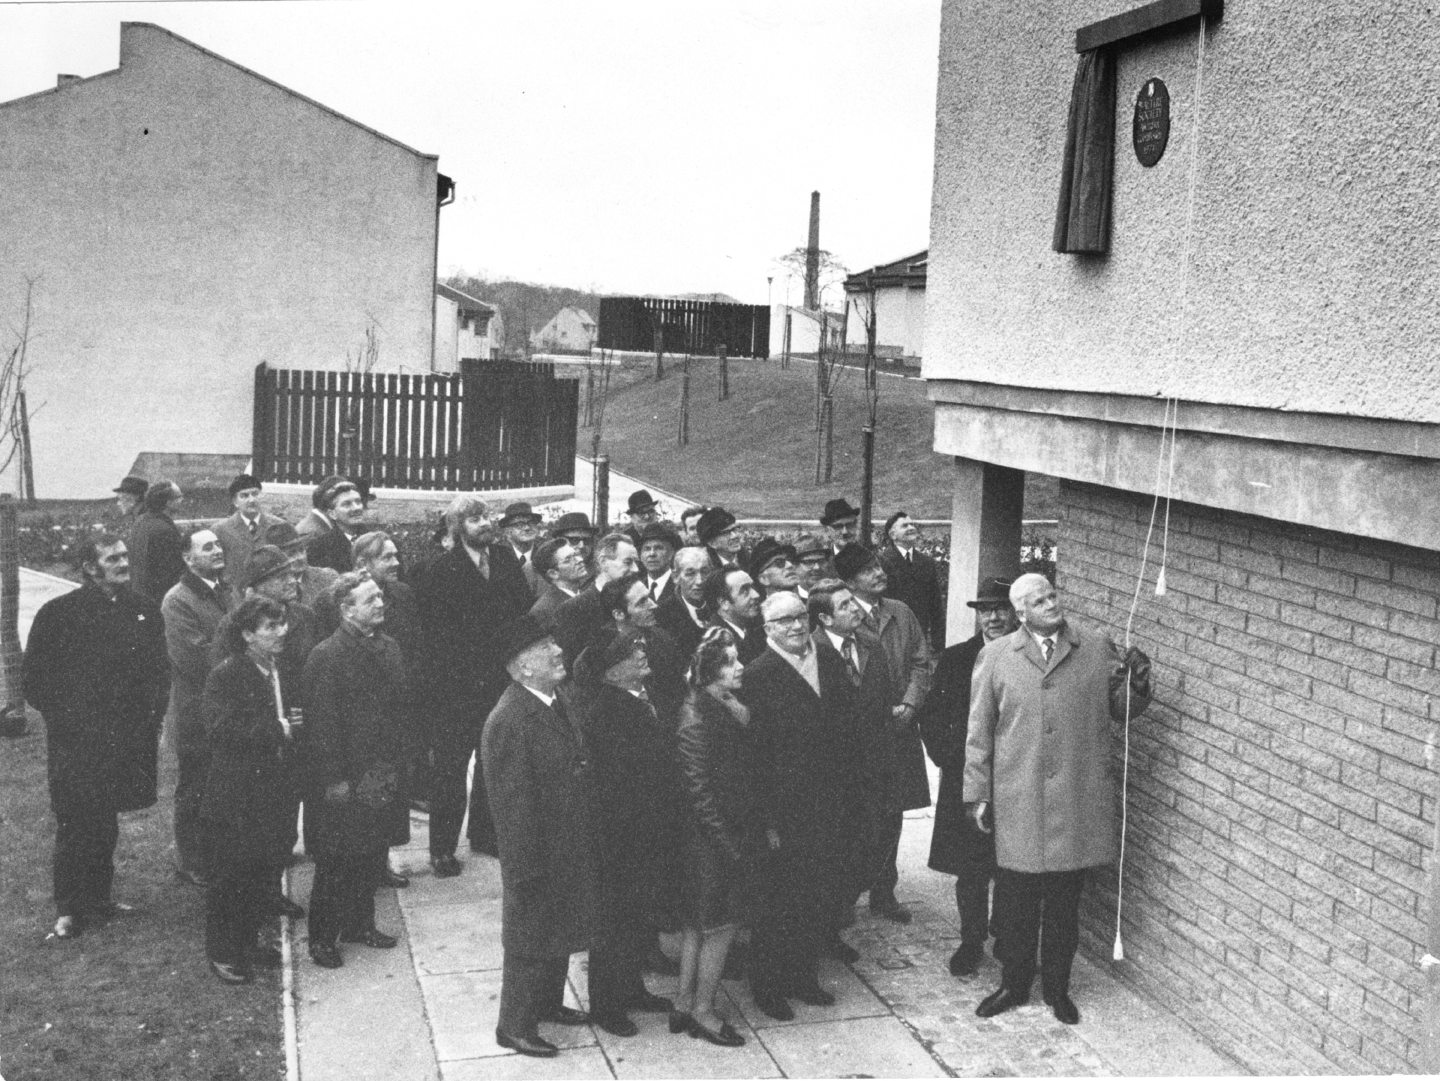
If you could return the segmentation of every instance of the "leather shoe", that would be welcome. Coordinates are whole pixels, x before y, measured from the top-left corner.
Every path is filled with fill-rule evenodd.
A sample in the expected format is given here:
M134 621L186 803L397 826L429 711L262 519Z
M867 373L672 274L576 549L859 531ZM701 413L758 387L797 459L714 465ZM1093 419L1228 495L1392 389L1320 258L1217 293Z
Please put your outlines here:
M522 1055L540 1058L549 1058L558 1056L558 1047L538 1036L511 1036L497 1028L495 1035L496 1042L500 1047L515 1051Z
M684 1032L688 1032L693 1023L693 1016L686 1012L672 1009L669 1014L668 1021L668 1029L671 1034L678 1034Z
M590 1022L590 1015L585 1012L561 1005L542 1015L541 1020L564 1025L574 1026L585 1025Z
M1056 1019L1067 1025L1074 1025L1079 1023L1080 1015L1077 1007L1066 992L1046 997L1046 1001L1051 1007Z
M343 958L337 946L333 944L322 944L311 945L309 952L312 960L317 966L330 969L342 968Z
M274 901L273 906L274 914L296 920L303 919L306 914L305 908L297 903L282 895L278 895Z
M632 996L625 1004L628 1010L646 1013L659 1013L673 1011L673 1003L671 999L651 993L647 990Z
M283 963L283 957L280 951L274 947L264 946L256 946L249 951L248 958L249 962L252 967L264 969L279 969Z
M976 1015L982 1018L992 1017L1016 1007L1026 1004L1029 999L1028 993L1022 993L1008 988L1002 987L981 1001L976 1010Z
M52 930L52 937L58 940L72 940L81 936L83 928L83 923L78 917L70 915L62 915L57 918Z
M362 944L371 948L388 949L394 948L398 944L398 939L375 928L371 928L361 931L342 934L339 940L346 943Z
M817 1006L831 1006L836 1002L833 995L819 987L817 983L806 986L792 989L788 992L788 996L808 1005Z
M892 896L887 896L877 899L871 898L870 909L872 914L902 925L911 923L912 915L908 908L899 902Z
M591 1022L609 1034L620 1037L631 1037L637 1035L639 1030L633 1021L623 1013L618 1013L611 1015L591 1014Z
M743 1046L746 1041L727 1021L722 1023L721 1027L718 1031L710 1030L699 1022L692 1019L689 1031L692 1038L700 1038L718 1046L731 1047Z
M773 1019L781 1021L794 1020L794 1012L784 997L777 994L762 992L755 992L754 1001L757 1007L765 1014Z
M845 964L852 964L859 960L860 956L859 952L847 943L837 934L824 944L825 951Z
M454 855L433 857L430 862L435 877L440 878L454 877L461 874L462 864Z
M387 888L396 889L402 889L408 887L410 881L408 877L387 867L381 877L381 885Z
M246 984L252 982L252 975L242 966L212 960L208 961L210 969L221 982L233 985Z
M954 952L949 961L949 970L952 976L961 977L974 975L978 971L979 962L983 954L983 943L962 943Z

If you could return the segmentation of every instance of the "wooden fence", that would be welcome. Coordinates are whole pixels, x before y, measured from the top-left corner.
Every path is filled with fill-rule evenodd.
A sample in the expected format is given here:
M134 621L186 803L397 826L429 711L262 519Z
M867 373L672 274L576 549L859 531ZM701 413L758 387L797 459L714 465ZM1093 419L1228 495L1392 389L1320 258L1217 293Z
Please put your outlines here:
M488 490L573 483L578 393L577 381L556 379L551 364L467 360L461 375L374 373L273 369L262 363L255 372L253 455L256 476L265 481L312 484L329 474L365 477L375 487L439 490Z
M627 351L654 352L657 328L663 333L663 351L673 354L718 355L718 346L724 345L729 356L768 357L770 313L766 306L642 297L602 297L599 303L599 348Z

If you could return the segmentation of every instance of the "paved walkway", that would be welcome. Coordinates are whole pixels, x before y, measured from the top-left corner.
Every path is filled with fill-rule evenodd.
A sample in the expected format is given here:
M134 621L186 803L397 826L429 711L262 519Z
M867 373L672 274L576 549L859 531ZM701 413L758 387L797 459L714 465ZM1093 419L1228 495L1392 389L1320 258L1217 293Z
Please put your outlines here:
M832 1008L798 1006L794 1022L777 1023L757 1011L743 982L726 982L723 1010L748 1041L742 1049L725 1049L667 1031L663 1015L631 1015L642 1031L625 1040L594 1029L545 1025L541 1033L564 1049L554 1061L523 1058L494 1044L500 982L500 888L497 862L485 856L468 856L460 878L436 880L428 870L425 816L412 816L412 845L394 852L395 862L413 876L409 889L381 892L378 921L383 930L401 935L401 947L390 952L345 946L346 967L328 972L308 962L301 925L293 928L301 1081L471 1081L482 1078L630 1078L1236 1075L1240 1066L1208 1047L1177 1019L1149 1004L1105 968L1079 958L1074 975L1074 996L1084 1016L1079 1026L1062 1026L1039 1001L988 1022L974 1016L974 1007L998 982L998 965L988 957L977 976L957 981L945 965L958 940L951 879L924 868L932 819L922 811L905 823L900 894L917 916L908 928L873 919L862 904L846 937L863 955L853 966L825 961L821 982L838 1000ZM573 959L567 999L574 1006L587 1004L584 955ZM308 895L309 864L292 871L292 889L303 901ZM650 976L646 981L656 994L673 994L673 978Z

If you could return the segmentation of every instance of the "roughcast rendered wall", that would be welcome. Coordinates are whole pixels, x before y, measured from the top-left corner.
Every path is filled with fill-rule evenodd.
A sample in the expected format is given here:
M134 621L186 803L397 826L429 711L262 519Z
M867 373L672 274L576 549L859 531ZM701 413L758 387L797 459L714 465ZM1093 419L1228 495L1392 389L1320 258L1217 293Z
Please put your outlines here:
M1112 250L1107 257L1060 255L1050 249L1079 27L1137 5L1109 0L947 0L943 9L924 375L930 377L1084 391L1172 395L1185 400L1431 422L1440 412L1440 181L1435 139L1440 123L1440 23L1431 5L1390 0L1374 4L1232 2L1207 35L1201 95L1196 96L1197 32L1193 29L1119 50ZM1172 99L1169 147L1157 167L1142 168L1131 147L1133 104L1139 88L1153 75L1165 80ZM1188 277L1183 268L1190 167L1197 118L1200 138Z

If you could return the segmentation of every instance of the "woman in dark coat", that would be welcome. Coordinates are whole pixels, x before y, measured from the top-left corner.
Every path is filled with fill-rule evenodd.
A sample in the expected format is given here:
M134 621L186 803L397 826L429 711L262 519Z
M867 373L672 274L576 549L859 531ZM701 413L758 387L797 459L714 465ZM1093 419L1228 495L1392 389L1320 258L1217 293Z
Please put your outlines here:
M654 940L653 924L676 911L680 861L680 791L672 731L659 719L646 694L644 684L650 673L644 639L609 627L599 632L577 659L575 696L594 770L595 808L593 827L600 886L599 929L589 955L590 1014L594 1023L615 1035L628 1036L638 1031L626 1011L663 1012L671 1009L670 1001L647 992L642 976L644 956Z
M743 671L734 637L727 629L707 628L692 660L687 677L689 693L681 709L678 737L685 800L687 912L681 947L679 988L670 1022L671 1032L684 1031L722 1046L740 1046L746 1041L715 1011L715 998L729 950L738 928L746 867L757 845L779 843L773 831L765 831L754 787L755 762L748 710L736 697Z
M280 963L277 950L257 947L256 936L263 921L273 910L274 882L289 853L298 803L292 716L287 713L288 687L277 662L288 631L284 607L270 598L254 596L244 601L228 620L226 644L230 655L211 671L202 693L202 711L212 755L201 811L215 861L215 875L207 895L206 949L211 969L223 983L250 983L253 965L276 967Z

